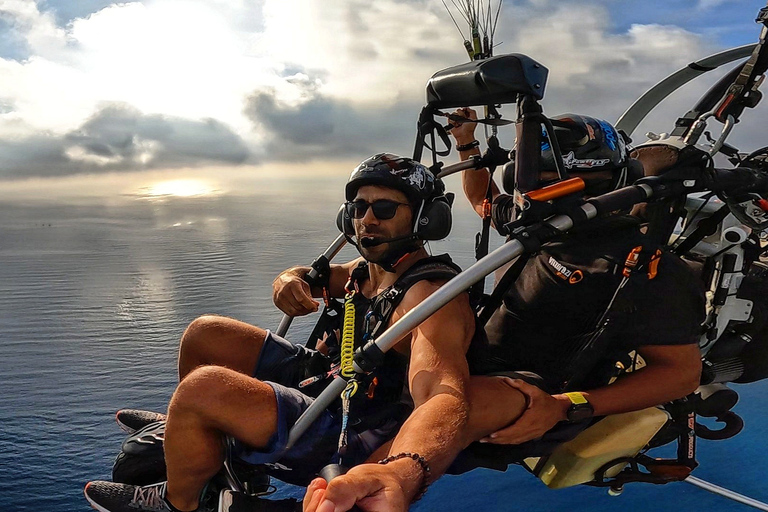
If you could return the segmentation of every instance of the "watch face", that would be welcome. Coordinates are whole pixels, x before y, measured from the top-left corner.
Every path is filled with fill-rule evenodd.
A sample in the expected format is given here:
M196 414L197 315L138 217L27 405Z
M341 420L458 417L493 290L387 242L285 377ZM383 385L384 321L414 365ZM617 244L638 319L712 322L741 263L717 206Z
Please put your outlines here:
M577 422L592 418L594 410L591 404L587 403L580 404L572 404L569 408L567 412L567 418L569 422Z

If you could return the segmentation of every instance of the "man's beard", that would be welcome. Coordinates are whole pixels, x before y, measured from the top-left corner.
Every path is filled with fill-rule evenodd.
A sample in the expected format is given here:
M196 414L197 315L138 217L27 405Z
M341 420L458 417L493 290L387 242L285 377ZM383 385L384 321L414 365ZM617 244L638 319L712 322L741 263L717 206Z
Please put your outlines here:
M407 254L415 251L421 248L422 244L420 240L408 237L402 240L397 240L367 247L362 243L358 243L358 250L365 260L380 266L385 270L390 272L394 272L394 266ZM384 239L390 237L380 237Z

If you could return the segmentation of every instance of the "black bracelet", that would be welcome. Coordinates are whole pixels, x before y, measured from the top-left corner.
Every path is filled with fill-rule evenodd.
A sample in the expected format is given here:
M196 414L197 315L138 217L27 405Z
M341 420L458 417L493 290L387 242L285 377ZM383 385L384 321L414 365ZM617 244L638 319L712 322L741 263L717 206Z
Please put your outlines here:
M479 147L480 144L478 140L475 140L471 142L466 144L456 146L456 149L461 152L462 151L467 151L474 148Z
M377 462L383 465L405 458L409 458L417 462L420 466L422 470L422 483L417 493L412 501L415 502L422 498L426 492L429 484L429 479L431 475L431 470L429 464L424 457L421 456L417 453L403 452L396 455L391 455Z

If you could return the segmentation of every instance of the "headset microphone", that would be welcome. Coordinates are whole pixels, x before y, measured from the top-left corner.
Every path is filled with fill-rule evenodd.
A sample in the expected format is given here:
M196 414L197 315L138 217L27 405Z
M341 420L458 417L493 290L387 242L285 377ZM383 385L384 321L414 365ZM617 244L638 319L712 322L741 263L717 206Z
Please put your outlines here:
M359 245L366 248L374 247L382 244L402 241L409 240L417 240L418 236L415 234L406 235L392 238L375 239L367 238L363 238L359 240Z

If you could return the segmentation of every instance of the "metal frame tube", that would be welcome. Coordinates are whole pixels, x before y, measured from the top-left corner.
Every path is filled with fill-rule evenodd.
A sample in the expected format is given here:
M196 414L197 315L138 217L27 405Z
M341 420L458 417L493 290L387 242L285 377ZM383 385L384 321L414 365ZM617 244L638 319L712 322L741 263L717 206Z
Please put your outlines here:
M473 284L503 265L525 252L523 244L517 240L511 240L495 250L449 281L417 306L402 317L371 343L377 345L382 352L386 352L423 321ZM339 396L346 386L346 381L338 376L315 400L304 412L291 429L286 449L291 447L330 404ZM547 221L549 225L562 232L566 231L575 225L573 219L566 215L559 215ZM597 216L598 210L591 204L584 204L581 208L586 218L591 219ZM359 366L355 364L356 371L360 371Z
M663 100L688 82L707 72L739 59L749 57L757 45L752 43L721 52L692 63L667 77L650 89L634 102L621 116L615 125L618 130L622 130L630 136L645 117Z
M321 257L325 257L330 261L337 255L347 242L346 237L341 233L328 247L322 254ZM275 333L279 336L284 336L287 332L292 322L293 318L291 315L284 314ZM307 275L311 277L317 277L317 272L312 268Z

